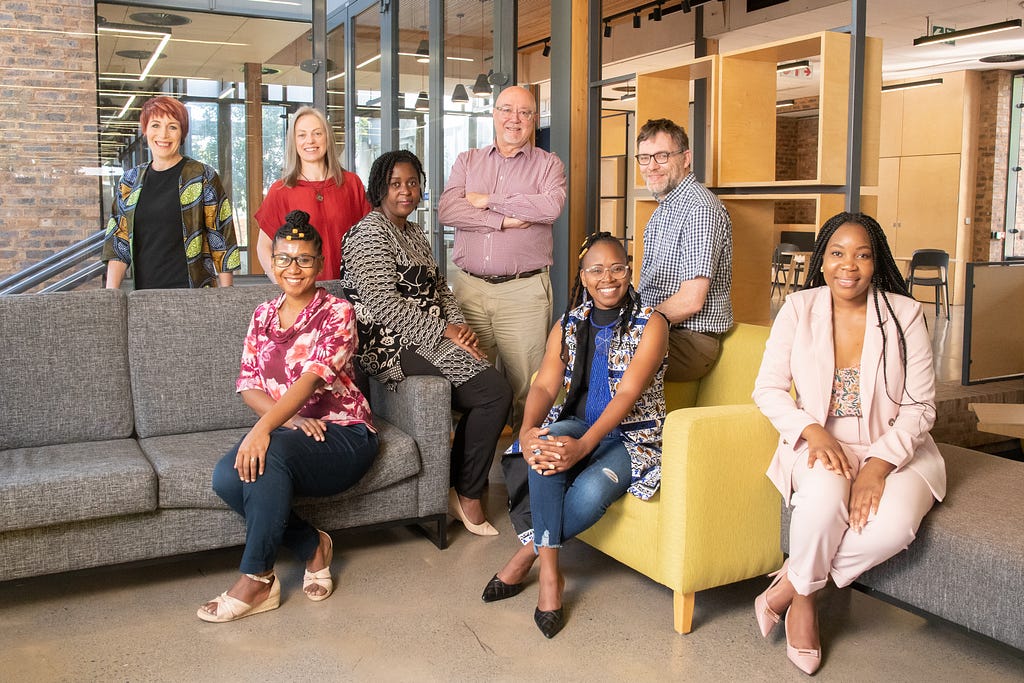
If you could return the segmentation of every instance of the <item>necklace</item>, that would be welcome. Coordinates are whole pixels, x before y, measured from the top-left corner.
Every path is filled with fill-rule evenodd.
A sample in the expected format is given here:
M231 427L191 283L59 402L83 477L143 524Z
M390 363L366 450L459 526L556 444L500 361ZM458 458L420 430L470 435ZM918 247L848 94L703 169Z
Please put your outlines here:
M315 197L318 202L323 202L323 191L329 179L325 179L321 181L313 181L308 178L300 171L299 174L302 179L311 184L312 188L315 193ZM315 182L319 182L319 186L314 185Z

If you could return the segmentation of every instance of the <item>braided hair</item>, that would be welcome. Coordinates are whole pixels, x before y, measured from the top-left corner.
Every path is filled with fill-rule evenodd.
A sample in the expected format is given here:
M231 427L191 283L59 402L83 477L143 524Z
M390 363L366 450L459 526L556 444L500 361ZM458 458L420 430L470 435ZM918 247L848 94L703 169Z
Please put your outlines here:
M301 210L292 210L285 218L285 223L275 233L274 240L299 241L305 241L312 242L312 245L318 256L322 255L322 239L318 231L308 222L311 215Z
M585 301L586 289L582 282L581 270L582 261L587 252L596 244L603 242L613 244L626 257L626 251L621 241L609 232L595 232L587 235L580 247L578 254L579 262L570 296L569 302L561 320L561 350L560 357L563 362L568 362L568 351L565 340L566 334L566 326L571 312ZM628 286L626 306L620 314L616 327L617 331L621 334L627 333L630 327L633 316L641 307L639 296L630 282Z
M420 180L421 187L425 182L425 175L421 161L415 154L407 150L398 150L384 153L373 162L366 187L366 196L371 206L378 209L387 195L394 167L400 163L410 163Z
M899 400L893 398L889 390L885 350L888 341L885 327L882 323L881 308L883 303L896 329L902 367L905 377L907 366L906 341L902 324L896 316L888 296L888 293L910 297L905 281L893 257L885 234L877 220L866 214L860 213L842 212L828 219L818 233L808 267L808 277L804 289L826 286L822 268L825 253L835 232L847 224L859 225L866 231L871 247L874 270L871 281L873 301L877 324L882 336L882 354L883 376L887 396L896 405L905 405ZM922 404L907 393L913 404Z

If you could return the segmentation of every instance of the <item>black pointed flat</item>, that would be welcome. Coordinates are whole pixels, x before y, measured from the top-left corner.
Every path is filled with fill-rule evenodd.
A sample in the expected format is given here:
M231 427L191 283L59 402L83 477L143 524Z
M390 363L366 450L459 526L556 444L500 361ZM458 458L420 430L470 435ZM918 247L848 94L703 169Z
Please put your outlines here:
M551 611L542 611L538 608L535 609L534 618L536 624L545 637L549 639L554 637L564 627L564 617L563 610L561 607Z
M493 602L510 598L522 592L524 588L524 583L512 584L507 584L499 579L496 573L485 587L482 596L483 602Z

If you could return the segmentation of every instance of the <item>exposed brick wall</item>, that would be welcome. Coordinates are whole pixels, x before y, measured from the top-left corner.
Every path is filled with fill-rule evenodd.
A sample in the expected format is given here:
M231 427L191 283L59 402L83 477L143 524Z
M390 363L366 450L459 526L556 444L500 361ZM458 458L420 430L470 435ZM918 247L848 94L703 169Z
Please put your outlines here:
M98 178L77 172L87 158L96 167L97 127L95 13L93 0L10 0L0 6L0 132L0 277L5 277L100 229L100 194Z
M776 180L792 180L797 178L798 141L797 137L798 119L780 116L777 118L776 137Z
M780 181L812 179L817 173L818 119L817 115L818 97L797 98L793 105L785 108L780 113L790 114L777 116L776 141L776 179ZM811 200L775 202L775 224L815 224L815 203ZM808 112L803 116L791 116L797 112Z
M988 261L991 257L990 233L1005 231L1006 192L1008 169L1012 90L1012 72L1005 70L994 70L981 73L979 133L977 143L978 154L975 193L975 212L972 235L972 259L978 261Z

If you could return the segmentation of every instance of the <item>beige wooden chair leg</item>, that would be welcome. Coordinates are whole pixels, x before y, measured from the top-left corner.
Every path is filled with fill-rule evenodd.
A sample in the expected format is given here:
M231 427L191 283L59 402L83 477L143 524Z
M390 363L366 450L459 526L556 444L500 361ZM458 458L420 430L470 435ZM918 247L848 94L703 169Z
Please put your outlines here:
M691 632L692 628L692 617L693 617L695 593L683 593L679 591L674 591L674 627L676 631L681 634L686 634Z

